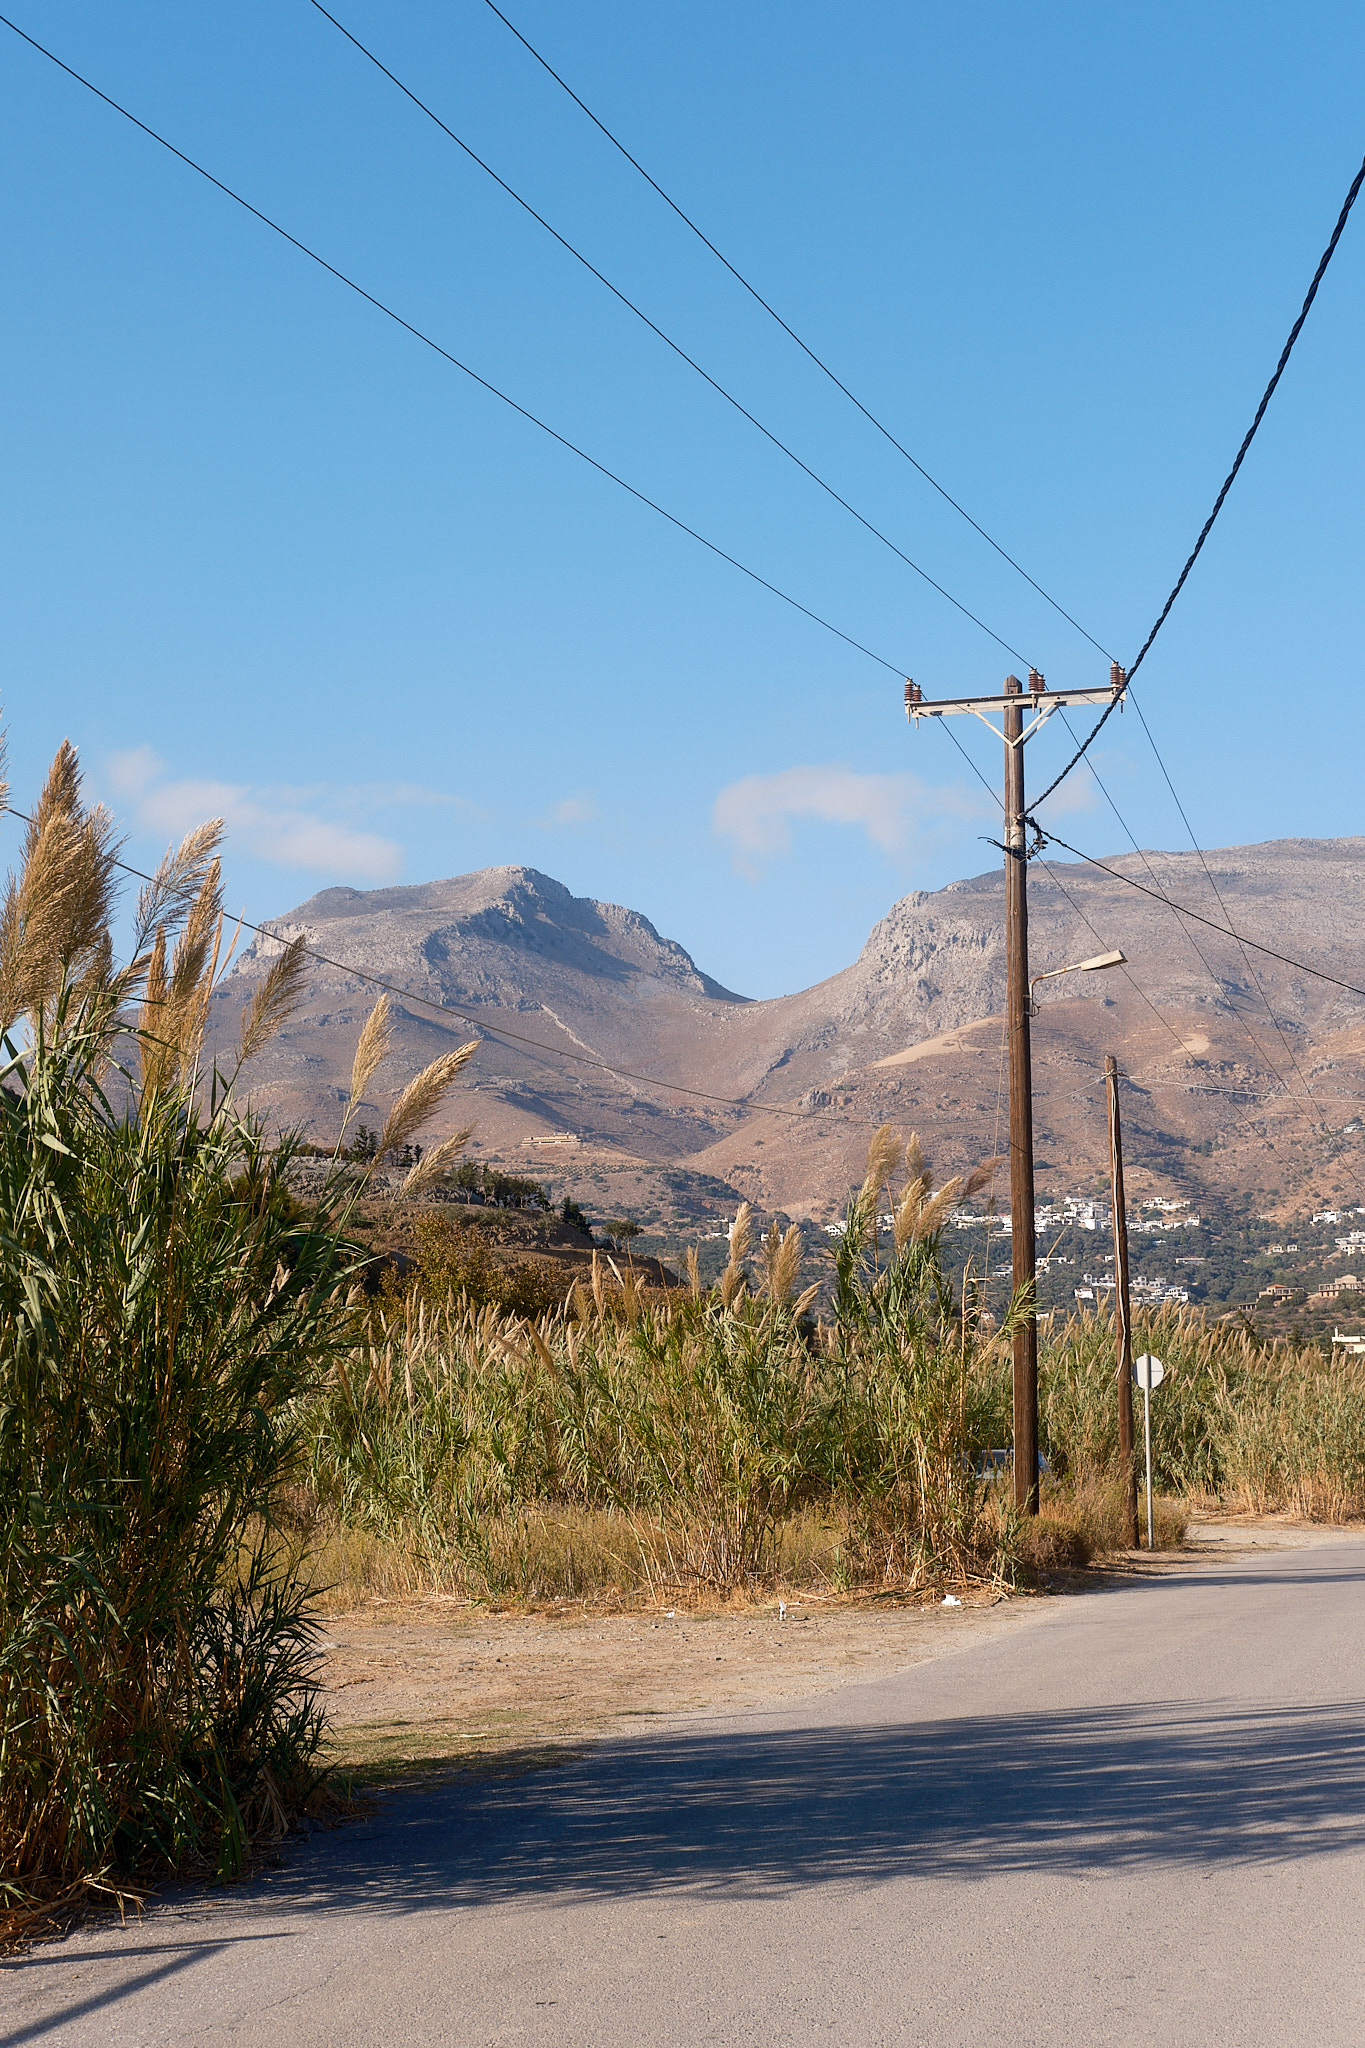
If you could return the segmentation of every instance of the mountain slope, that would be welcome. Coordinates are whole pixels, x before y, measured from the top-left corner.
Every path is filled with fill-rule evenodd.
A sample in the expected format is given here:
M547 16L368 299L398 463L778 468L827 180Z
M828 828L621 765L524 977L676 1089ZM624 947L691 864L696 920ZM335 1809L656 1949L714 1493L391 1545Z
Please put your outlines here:
M577 897L530 868L501 868L406 889L325 891L282 918L242 957L215 1004L222 1033L278 943L300 930L319 951L391 981L422 1003L395 998L397 1051L376 1085L373 1122L394 1090L441 1046L482 1035L458 1119L475 1121L478 1147L589 1193L593 1175L626 1173L620 1207L665 1170L714 1178L716 1206L742 1191L768 1207L825 1215L842 1196L871 1126L886 1116L919 1127L945 1171L998 1149L1004 961L1003 878L998 871L900 900L874 929L857 961L811 990L753 1003L719 986L637 912ZM1360 999L1173 913L1161 894L1360 988L1365 986L1365 840L1288 840L1207 855L1121 855L1109 876L1090 866L1036 864L1030 872L1030 938L1035 973L1119 945L1129 970L1043 984L1034 1039L1040 1174L1072 1186L1102 1169L1105 1143L1094 1090L1104 1051L1116 1052L1133 1079L1131 1124L1138 1184L1246 1187L1276 1201L1319 1181L1324 1195L1353 1187L1355 1136L1341 1137L1365 1077L1365 1006ZM250 1075L256 1097L323 1136L336 1130L356 1036L375 992L345 970L317 967L296 1020ZM741 1110L705 1098L738 1097Z

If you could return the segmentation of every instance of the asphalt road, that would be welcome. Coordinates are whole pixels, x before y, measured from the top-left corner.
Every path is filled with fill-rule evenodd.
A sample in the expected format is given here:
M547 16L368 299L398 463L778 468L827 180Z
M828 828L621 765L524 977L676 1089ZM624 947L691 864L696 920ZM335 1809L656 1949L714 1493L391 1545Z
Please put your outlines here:
M292 1847L284 1870L214 1899L186 1898L155 1909L141 1926L86 1929L0 1973L0 2041L88 2048L201 2044L280 2048L519 2044L542 2048L679 2048L819 2043L1161 2048L1361 2048L1365 2023L1365 1542L1339 1540L1198 1564L1169 1577L1051 1602L1034 1623L893 1676L731 1721L697 1717L609 1745L561 1771L391 1797L374 1820Z

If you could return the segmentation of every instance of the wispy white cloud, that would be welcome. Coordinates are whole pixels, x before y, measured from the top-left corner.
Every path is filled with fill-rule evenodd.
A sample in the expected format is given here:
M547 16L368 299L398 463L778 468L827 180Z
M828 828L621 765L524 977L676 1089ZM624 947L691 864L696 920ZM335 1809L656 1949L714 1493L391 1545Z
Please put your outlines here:
M793 767L768 776L749 776L724 788L717 798L713 813L713 830L732 842L736 870L753 877L763 861L790 851L792 819L807 818L862 829L873 844L892 857L909 852L924 829L945 818L964 821L979 816L983 807L969 791L926 785L910 774L864 774L839 763Z
M537 821L540 826L548 828L583 825L596 821L599 815L598 807L592 797L587 795L577 795L562 799L551 807L544 816Z
M125 798L136 798L165 773L165 765L152 747L144 745L115 752L106 761L104 778L115 795Z
M1099 806L1099 792L1094 777L1087 763L1082 762L1053 795L1047 798L1045 807L1048 817L1057 818L1091 812Z
M114 754L107 763L105 777L113 794L130 807L136 828L175 840L208 817L223 817L230 841L261 860L324 874L373 882L393 881L402 870L402 848L395 841L346 822L345 817L327 816L316 804L326 791L303 791L232 784L208 778L168 776L165 763L147 745ZM332 810L352 807L345 801L331 805Z

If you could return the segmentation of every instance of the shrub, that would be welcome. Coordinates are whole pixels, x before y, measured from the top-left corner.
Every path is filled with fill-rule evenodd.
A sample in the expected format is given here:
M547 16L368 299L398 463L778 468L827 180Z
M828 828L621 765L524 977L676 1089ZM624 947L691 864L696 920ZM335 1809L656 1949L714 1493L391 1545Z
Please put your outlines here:
M74 754L62 748L28 830L22 871L0 907L0 1673L0 1937L64 1895L123 1884L141 1865L207 1857L223 1876L238 1870L253 1834L278 1830L314 1787L320 1727L304 1589L278 1536L278 1502L300 1461L302 1400L352 1333L344 1286L357 1268L340 1223L340 1173L320 1206L306 1212L287 1189L291 1143L273 1145L216 1073L202 1081L202 1044L222 933L215 826L192 833L142 893L132 965L114 970L110 937L115 851L109 819L83 807ZM286 1019L304 961L297 941L278 955L245 1010L235 1072ZM407 1136L419 1105L429 1112L471 1047L409 1083L385 1126ZM356 1074L367 1080L386 1046L382 1008L366 1028Z
M519 1261L511 1268L502 1268L491 1253L485 1235L476 1225L460 1224L441 1214L420 1214L415 1224L419 1290L436 1304L458 1297L476 1310L491 1306L506 1314L534 1319L562 1308L566 1289L564 1278L550 1265L532 1260Z

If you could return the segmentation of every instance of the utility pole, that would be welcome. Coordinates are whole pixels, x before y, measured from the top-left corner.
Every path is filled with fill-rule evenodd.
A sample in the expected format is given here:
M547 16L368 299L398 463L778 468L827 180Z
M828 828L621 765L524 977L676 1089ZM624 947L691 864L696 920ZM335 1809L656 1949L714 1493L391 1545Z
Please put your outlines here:
M1030 1019L1022 684L1011 674L1004 682L1005 802L1005 863L1012 1293L1026 1310L1013 1335L1013 1475L1015 1508L1026 1514L1036 1513L1038 1504L1038 1409L1035 1208ZM1031 670L1030 691L1035 697L1045 687L1041 676Z
M1038 1404L1034 1182L1027 912L1027 868L1023 753L1025 744L1055 710L1072 705L1106 704L1123 697L1127 678L1119 664L1111 664L1109 688L1049 691L1041 673L1030 670L1025 723L1025 688L1013 674L1005 679L1003 698L980 696L928 701L913 679L905 683L905 711L910 721L964 713L978 717L1004 742L1007 986L1007 1037L1010 1073L1010 1151L1012 1283L1016 1299L1025 1288L1026 1311L1013 1339L1014 1500L1020 1512L1038 1512ZM993 722L1003 712L1002 726Z
M1116 1339L1116 1371L1119 1417L1119 1447L1124 1486L1125 1538L1128 1548L1137 1548L1139 1538L1132 1388L1132 1359L1128 1237L1127 1233L1117 1061L1114 1055L1106 1055L1105 1068L1110 1145L1115 1267Z

